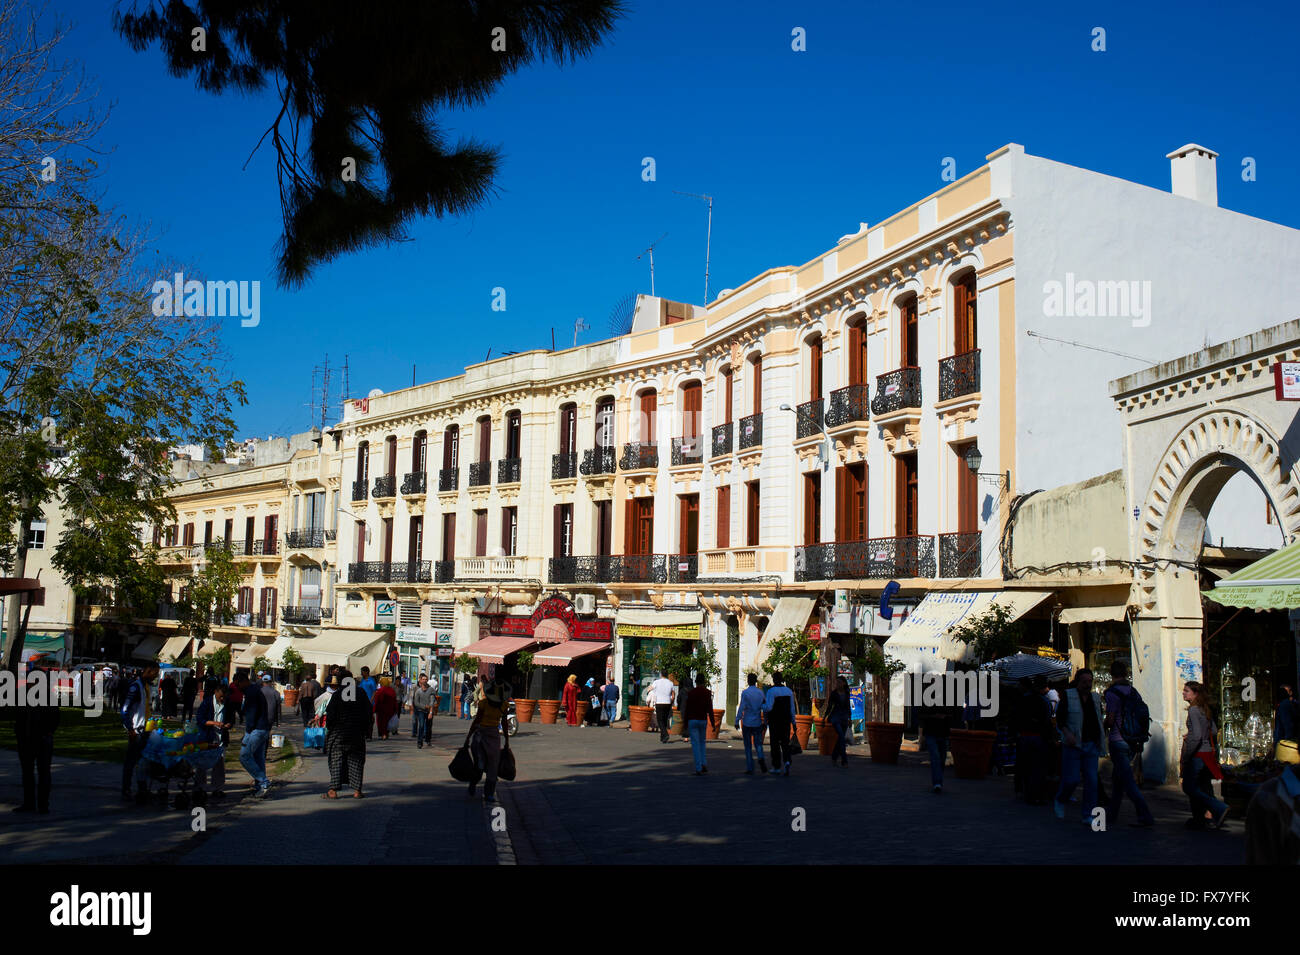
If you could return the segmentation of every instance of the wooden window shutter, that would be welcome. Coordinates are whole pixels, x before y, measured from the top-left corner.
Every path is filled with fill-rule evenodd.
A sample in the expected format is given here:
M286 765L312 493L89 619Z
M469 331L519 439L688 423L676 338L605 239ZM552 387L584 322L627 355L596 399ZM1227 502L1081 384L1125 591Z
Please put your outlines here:
M717 523L716 546L720 549L726 549L730 547L731 508L730 503L730 485L723 485L718 488L717 495L717 510L716 519Z
M809 372L810 390L809 401L815 401L822 398L822 379L823 349L822 342L820 337L809 344Z
M762 362L760 357L756 357L751 363L753 378L753 386L752 388L753 400L752 414L760 414L762 411Z
M731 368L727 368L723 373L722 386L724 390L724 416L723 423L731 423L733 419L733 382L734 376Z

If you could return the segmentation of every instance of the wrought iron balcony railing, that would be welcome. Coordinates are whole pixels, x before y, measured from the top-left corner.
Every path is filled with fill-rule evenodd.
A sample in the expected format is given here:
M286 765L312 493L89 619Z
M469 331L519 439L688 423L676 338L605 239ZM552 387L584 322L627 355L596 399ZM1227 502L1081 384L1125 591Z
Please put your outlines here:
M580 472L584 475L614 474L616 470L615 451L614 446L598 446L584 452Z
M506 484L517 483L521 482L522 460L517 458L503 458L498 461L498 473L497 480L498 484Z
M431 561L394 562L369 561L349 563L348 583L433 583Z
M434 583L448 583L454 581L455 577L455 561L454 560L441 560L434 562Z
M982 534L977 532L939 534L939 576L945 578L971 578L980 576L982 567Z
M741 419L739 425L738 448L742 450L762 445L762 438L763 416L761 412Z
M699 557L698 553L687 554L667 555L667 561L668 581L674 583L694 582L698 574Z
M796 548L795 580L857 579L933 578L936 572L933 536L910 536L870 539L861 541L825 543Z
M286 532L287 546L292 549L299 549L320 548L324 546L325 540L325 531L321 528L304 528Z
M468 487L476 487L490 485L491 481L491 461L478 461L469 463Z
M732 453L733 447L733 425L730 421L716 426L712 430L712 457L718 457Z
M368 496L368 483L364 480L358 480L353 482L352 489L352 501L357 502L366 500Z
M701 463L703 459L703 446L704 442L701 436L672 438L671 465L676 466Z
M920 408L922 402L921 379L921 368L912 366L902 368L877 376L877 393L871 404L871 412L877 416L905 408Z
M439 470L439 492L445 492L457 490L458 486L458 478L459 472L457 468L444 468Z
M423 471L408 473L404 476L400 491L402 495L421 495L427 493L427 472Z
M942 359L939 364L939 400L944 401L961 396L978 392L980 388L980 349L967 352Z
M824 399L817 399L798 405L796 412L796 438L801 439L820 433L823 423Z
M311 625L319 625L323 619L328 619L330 615L329 608L323 608L319 606L284 606L280 612L282 621L288 624Z
M825 418L826 428L833 428L852 423L869 421L869 386L865 384L855 384L832 392L830 396L830 405Z
M666 583L668 579L668 555L658 554L654 555L618 555L551 558L548 563L548 577L550 582L559 584L608 583Z
M375 499L396 497L396 476L392 474L376 477L374 481L373 496Z
M578 471L577 452L557 453L552 456L552 480L576 478Z
M618 463L621 470L636 470L657 469L659 464L657 444L649 444L629 443L624 445L622 457Z

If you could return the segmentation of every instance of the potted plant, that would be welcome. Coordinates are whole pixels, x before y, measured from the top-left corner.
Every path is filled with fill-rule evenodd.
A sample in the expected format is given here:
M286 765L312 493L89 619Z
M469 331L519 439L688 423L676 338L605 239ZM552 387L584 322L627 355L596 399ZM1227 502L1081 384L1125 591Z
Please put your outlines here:
M866 721L866 729L871 760L878 763L897 764L904 726L900 723L881 721ZM874 641L870 641L864 661L864 670L873 676L873 697L876 693L883 694L882 699L888 699L889 685L893 675L905 670L905 665L889 655Z
M795 732L801 748L807 747L814 719L812 715L812 695L810 685L812 680L826 675L826 667L817 664L817 646L808 636L806 630L792 627L771 640L767 656L762 668L766 679L770 682L771 674L778 671L782 673L786 685L793 691L796 701Z
M992 604L984 613L977 615L951 631L952 638L966 645L968 654L979 665L1016 653L1022 638L1022 628L1008 608L998 604ZM951 729L948 746L953 754L955 771L958 778L975 779L983 778L988 772L996 739L996 732L983 730Z
M525 695L529 692L531 685L531 676L536 667L533 651L520 651L516 659L516 665L523 678ZM537 699L529 697L515 700L517 720L521 723L527 723L531 722L538 703Z
M284 705L290 708L297 707L299 700L299 693L298 686L305 663L297 650L293 647L289 647L284 650L280 662L280 667L286 671L288 683L284 692Z

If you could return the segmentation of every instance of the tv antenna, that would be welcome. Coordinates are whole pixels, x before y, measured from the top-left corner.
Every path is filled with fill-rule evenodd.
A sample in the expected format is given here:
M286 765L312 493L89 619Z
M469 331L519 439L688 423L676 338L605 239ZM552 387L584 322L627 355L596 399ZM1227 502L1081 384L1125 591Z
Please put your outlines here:
M706 240L705 282L704 297L704 304L706 307L709 300L709 262L711 242L711 225L713 197L705 194L697 194L675 190L673 191L677 194L701 199L706 201L708 205L708 228Z
M590 329L590 327L584 320L582 317L578 317L574 324L574 348L577 345L579 332Z
M647 255L649 256L651 291L651 296L655 297L654 266L654 248L666 237L667 233L665 233L649 245L649 247L636 257L638 261Z

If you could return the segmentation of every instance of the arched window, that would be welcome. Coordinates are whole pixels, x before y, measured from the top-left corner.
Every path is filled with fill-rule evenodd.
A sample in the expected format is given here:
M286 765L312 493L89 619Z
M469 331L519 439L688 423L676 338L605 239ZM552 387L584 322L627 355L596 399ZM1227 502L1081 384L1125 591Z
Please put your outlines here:
M651 388L641 391L638 395L635 431L637 441L644 446L657 444L657 391Z
M597 447L606 448L613 447L615 438L614 417L614 397L606 396L599 399L596 405L595 426L595 443Z
M459 427L455 423L446 428L444 435L443 448L443 469L453 471L458 470L459 450Z
M916 367L919 363L918 326L918 308L916 293L908 293L899 299L896 306L900 339L900 368Z
M808 372L807 380L809 385L808 401L812 402L820 400L824 397L823 388L823 342L821 336L817 335L808 339L806 345L806 357Z
M721 369L719 387L721 392L720 397L720 403L722 407L722 424L730 424L733 419L733 383L734 379L733 370L729 364Z
M867 384L868 367L867 356L867 331L865 314L851 317L846 327L845 341L848 353L848 385Z
M512 410L506 414L506 459L515 460L521 457L522 418L520 410Z
M363 484L368 483L368 467L369 445L368 441L363 441L358 444L357 450L356 469L356 480Z
M426 430L420 430L414 435L412 443L412 473L424 473L427 468L427 434Z
M681 435L683 439L696 438L702 433L702 387L700 381L691 381L682 385L681 390Z
M560 429L559 454L566 455L576 453L576 427L577 407L575 403L568 403L560 407Z
M968 269L958 274L952 281L953 325L953 355L961 355L977 349L976 294L976 275L974 269Z
M395 475L397 462L397 439L395 435L390 435L385 438L385 452L384 465L385 469L384 473L386 477L391 477Z

